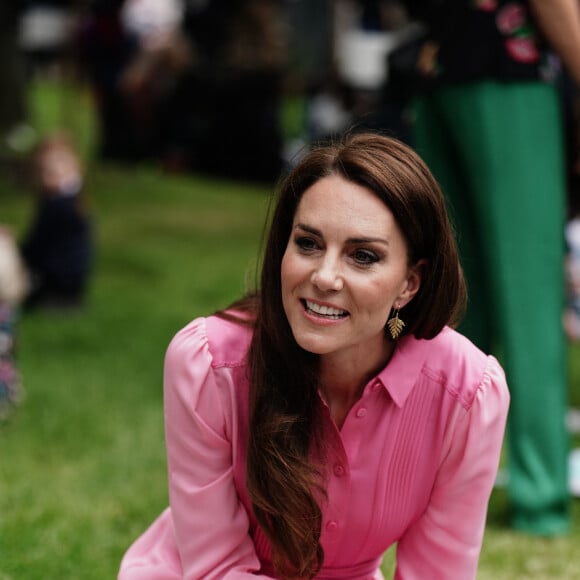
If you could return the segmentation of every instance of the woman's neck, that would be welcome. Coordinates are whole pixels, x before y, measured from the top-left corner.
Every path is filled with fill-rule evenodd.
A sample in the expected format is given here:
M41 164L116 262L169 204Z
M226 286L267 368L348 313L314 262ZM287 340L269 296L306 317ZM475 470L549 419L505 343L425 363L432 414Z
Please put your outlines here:
M367 352L360 356L346 357L342 354L330 355L322 355L320 363L320 391L328 406L332 417L340 430L350 410L361 397L365 386L371 378L380 372L391 359L396 344L385 339L383 348L373 355Z

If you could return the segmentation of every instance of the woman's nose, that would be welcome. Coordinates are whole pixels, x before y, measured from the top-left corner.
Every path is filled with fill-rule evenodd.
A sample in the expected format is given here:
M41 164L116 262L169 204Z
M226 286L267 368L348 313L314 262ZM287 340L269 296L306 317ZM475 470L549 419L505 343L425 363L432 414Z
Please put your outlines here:
M311 278L311 282L322 291L338 291L342 289L343 285L343 280L338 260L328 256L319 262L317 267L313 272Z

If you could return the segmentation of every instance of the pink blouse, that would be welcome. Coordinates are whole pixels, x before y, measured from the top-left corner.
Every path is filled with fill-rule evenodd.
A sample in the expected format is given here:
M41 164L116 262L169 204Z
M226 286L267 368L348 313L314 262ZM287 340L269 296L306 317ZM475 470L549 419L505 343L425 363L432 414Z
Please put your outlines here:
M325 408L324 427L328 443L328 500L323 506L322 543L325 561L318 579L368 580L382 578L379 568L383 553L396 542L397 580L474 579L484 531L487 506L498 466L509 401L507 385L501 366L456 331L446 328L430 341L402 337L389 364L368 384L339 431ZM196 319L177 334L167 350L164 375L166 441L168 460L170 506L128 550L121 564L119 580L232 579L274 578L268 543L254 518L245 485L245 461L248 426L248 382L245 356L252 330L216 317Z

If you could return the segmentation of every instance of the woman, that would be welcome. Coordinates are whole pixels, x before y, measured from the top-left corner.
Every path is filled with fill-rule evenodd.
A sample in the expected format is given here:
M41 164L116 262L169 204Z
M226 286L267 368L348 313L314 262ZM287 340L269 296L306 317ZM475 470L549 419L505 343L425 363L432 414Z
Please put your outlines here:
M383 552L397 541L397 579L474 578L483 534L487 504L497 470L508 404L508 391L500 365L446 325L454 324L464 305L465 289L452 232L438 185L416 153L396 140L366 133L310 152L285 180L272 220L263 263L260 292L217 316L195 320L177 334L168 349L165 366L165 412L171 505L127 553L121 566L120 579L279 578L341 578L351 580L382 578L379 568Z

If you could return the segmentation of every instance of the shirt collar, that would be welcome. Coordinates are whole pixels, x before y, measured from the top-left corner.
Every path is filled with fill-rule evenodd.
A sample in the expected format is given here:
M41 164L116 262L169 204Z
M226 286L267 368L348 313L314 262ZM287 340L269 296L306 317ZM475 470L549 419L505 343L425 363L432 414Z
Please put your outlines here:
M386 366L377 376L377 377L389 394L392 399L398 407L402 407L416 382L423 367L426 358L429 341L421 339L417 339L413 336L404 336L398 341L392 357Z

